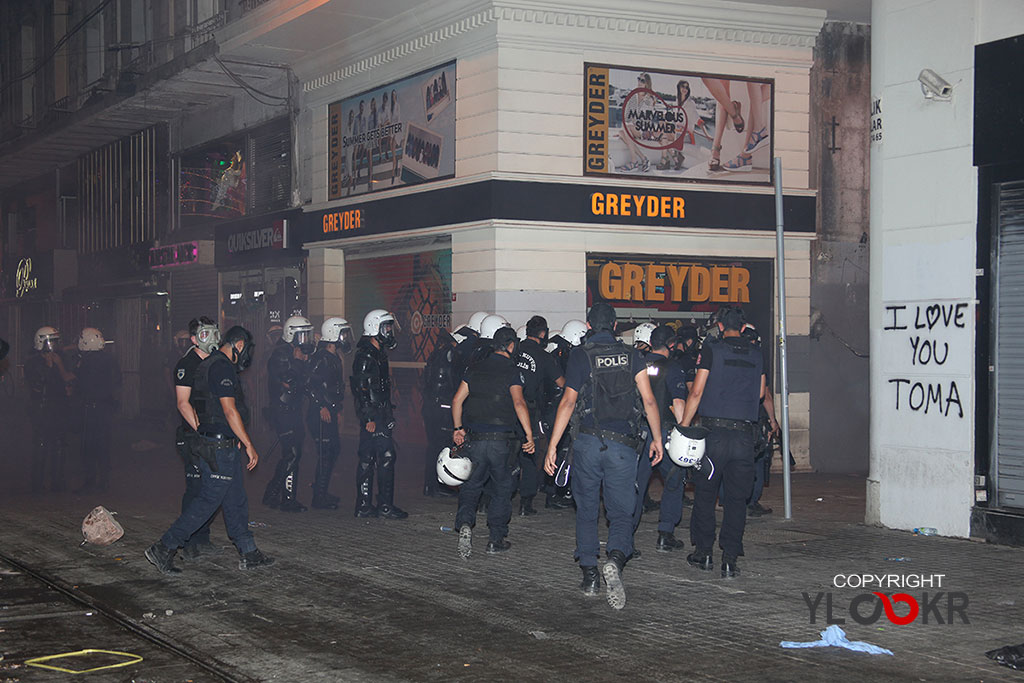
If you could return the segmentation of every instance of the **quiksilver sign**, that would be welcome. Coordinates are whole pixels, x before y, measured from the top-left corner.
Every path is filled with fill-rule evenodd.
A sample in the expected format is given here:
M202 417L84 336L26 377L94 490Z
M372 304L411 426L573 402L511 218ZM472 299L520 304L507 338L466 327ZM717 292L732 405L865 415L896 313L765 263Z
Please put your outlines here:
M240 232L229 235L227 239L227 248L229 253L233 254L262 249L283 249L285 245L285 229L287 221L276 221L273 226Z

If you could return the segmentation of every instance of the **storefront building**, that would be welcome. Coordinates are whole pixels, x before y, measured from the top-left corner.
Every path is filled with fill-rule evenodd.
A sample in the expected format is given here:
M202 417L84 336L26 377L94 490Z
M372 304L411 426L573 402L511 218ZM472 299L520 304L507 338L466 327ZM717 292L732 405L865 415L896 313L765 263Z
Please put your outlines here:
M415 398L418 374L440 328L462 323L476 310L497 311L518 327L535 313L545 315L554 331L571 319L584 319L587 306L597 300L611 301L628 327L646 320L699 323L723 303L743 304L769 346L777 349L775 211L769 159L782 157L786 216L786 264L793 455L806 468L810 403L807 360L811 243L815 236L815 195L809 173L809 80L813 45L825 18L822 11L752 7L750 12L664 7L657 18L633 19L580 3L564 2L538 9L489 3L431 8L416 16L420 34L407 42L343 46L295 67L305 98L298 122L299 187L305 203L302 220L312 318L341 313L358 325L368 309L393 308L405 333L395 356L399 385ZM402 14L387 34L408 36L397 24L415 19Z

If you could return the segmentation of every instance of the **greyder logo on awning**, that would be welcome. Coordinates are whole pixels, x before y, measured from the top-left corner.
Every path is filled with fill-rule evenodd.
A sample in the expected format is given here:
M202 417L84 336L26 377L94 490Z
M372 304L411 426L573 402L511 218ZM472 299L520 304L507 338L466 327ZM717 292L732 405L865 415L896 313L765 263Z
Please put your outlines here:
M868 591L854 596L845 608L853 622L863 625L873 625L881 619L883 613L888 621L896 625L907 625L919 619L922 624L953 624L957 616L962 624L970 624L966 611L969 601L966 592L935 590L941 589L945 574L888 574L882 575L860 574L838 574L833 579L834 588L862 588ZM835 615L843 613L843 606L834 597L832 592L818 592L814 597L805 591L802 595L808 607L811 625L817 623L819 611L823 607L826 624L845 624L847 618ZM885 593L885 589L919 589L926 588L933 592L920 592L920 598L905 592Z

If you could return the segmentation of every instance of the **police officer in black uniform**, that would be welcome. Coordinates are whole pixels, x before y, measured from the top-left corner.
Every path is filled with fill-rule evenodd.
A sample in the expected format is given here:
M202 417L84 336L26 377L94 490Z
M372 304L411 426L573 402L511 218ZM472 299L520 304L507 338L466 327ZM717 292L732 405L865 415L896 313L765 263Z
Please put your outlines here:
M523 378L514 361L517 343L516 332L509 326L497 329L491 338L493 353L470 368L462 380L452 402L452 416L455 424L454 439L456 446L465 444L473 467L469 480L460 487L455 526L459 532L459 554L465 560L471 555L472 532L481 495L486 485L490 498L487 509L488 515L489 541L486 550L490 554L507 551L512 544L506 540L511 513L512 471L520 450L532 455L534 447L530 415L524 397Z
M573 443L572 481L577 510L575 555L583 572L582 589L585 595L596 595L601 587L597 564L599 555L598 522L602 495L609 526L607 546L608 560L601 570L606 582L608 603L615 609L622 609L627 601L620 574L633 551L632 517L637 500L636 483L637 465L643 443L638 434L640 420L645 416L652 438L649 455L653 464L660 462L663 453L660 416L650 384L645 363L639 352L626 346L615 338L616 313L609 304L598 302L588 311L587 322L593 333L582 346L572 350L566 375L565 391L557 412L545 460L545 469L550 475L555 473L558 442L573 418L579 432Z
M114 356L105 349L106 343L102 333L97 328L84 328L78 340L79 358L75 371L74 394L80 402L82 420L81 455L84 472L84 482L78 493L106 491L109 481L112 418L118 404L122 378L120 369Z
M176 428L176 449L183 462L185 473L185 490L182 497L182 514L199 494L202 475L198 460L192 450L199 424L195 408L191 402L196 370L203 360L220 347L220 333L215 321L204 316L190 321L188 329L188 338L192 345L177 362L173 370L176 404L182 423ZM205 555L219 553L219 549L210 542L210 526L213 516L187 541L182 554L188 559L197 559Z
M532 453L521 451L519 461L521 471L519 483L520 506L519 515L524 516L537 514L532 502L539 489L539 473L536 461L536 452L546 453L547 439L553 419L553 405L552 398L565 384L562 368L554 357L546 351L549 329L545 318L536 314L526 323L526 338L518 346L517 364L523 379L523 393L530 415L530 420L536 444L536 451Z
M54 492L62 492L65 487L65 470L64 427L68 403L68 384L74 376L66 369L60 351L60 335L56 328L45 326L37 330L33 339L34 352L26 360L24 366L25 383L29 391L29 413L33 443L33 455L31 471L31 486L33 493L43 492L45 479L48 469L50 490Z
M264 554L257 548L248 525L248 503L244 485L243 458L247 471L254 469L259 459L245 426L248 415L238 374L250 365L254 348L253 336L241 326L234 326L223 336L222 345L197 366L191 397L198 420L198 432L193 451L202 474L200 491L187 508L162 537L145 551L146 558L164 574L177 574L181 572L174 564L175 553L221 508L229 536L240 554L239 569L246 570L273 564L274 559Z
M736 307L721 312L716 323L720 336L706 339L698 357L696 374L682 421L682 426L689 426L696 415L700 414L701 426L711 429L706 441L705 456L714 467L710 475L698 474L695 479L695 499L691 522L691 539L696 549L686 558L690 564L704 570L713 569L712 548L715 537L715 501L722 483L723 521L718 543L722 549L722 577L734 577L739 573L737 558L743 555L742 541L746 518L746 503L753 486L754 444L759 402L765 391L762 351L759 346L740 336L746 320L741 309Z
M355 516L360 518L381 516L387 519L405 519L409 514L394 505L394 489L396 450L393 438L393 430L395 425L394 408L391 397L391 380L387 352L397 346L397 323L393 314L383 309L374 309L365 316L363 324L363 335L357 344L350 381L360 427L360 435L356 483L357 493ZM377 476L377 506L372 505L373 483L375 471Z
M344 398L343 364L339 354L352 352L352 331L347 321L340 317L329 317L322 325L321 338L309 362L309 389L310 399L307 414L307 423L318 454L313 487L312 507L316 509L338 509L339 498L328 492L333 467L340 452L340 424Z
M647 370L653 393L662 418L662 436L667 439L671 429L683 415L687 390L685 375L682 369L671 356L668 346L675 337L675 331L667 325L660 325L651 332L650 343L651 350L646 356ZM686 545L674 537L674 531L682 516L684 480L684 469L667 458L663 458L657 466L663 481L663 492L659 508L658 536L655 549L663 552L677 550ZM637 483L638 492L646 492L653 471L648 460L641 458L638 466ZM638 526L644 509L644 496L639 496L634 513L634 532Z
M308 359L314 348L313 327L309 320L301 316L293 316L286 321L282 331L282 337L274 348L268 361L268 382L270 393L270 414L281 448L281 456L274 475L266 487L262 504L288 512L303 512L307 508L297 500L297 478L302 445L305 436L303 422L303 402L308 390L309 372Z
M450 443L453 426L451 414L452 399L456 390L455 366L458 343L451 333L441 328L434 349L426 362L423 375L423 398L422 413L427 440L427 446L425 454L424 487L424 496L451 496L455 493L446 486L438 482L436 468L437 455ZM475 333L463 327L463 331Z

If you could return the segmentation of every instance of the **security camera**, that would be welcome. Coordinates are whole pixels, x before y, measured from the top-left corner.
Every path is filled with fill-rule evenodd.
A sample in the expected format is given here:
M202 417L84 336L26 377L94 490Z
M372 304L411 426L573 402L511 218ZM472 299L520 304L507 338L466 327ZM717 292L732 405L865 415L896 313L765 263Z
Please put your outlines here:
M921 84L922 92L927 99L933 99L943 101L948 101L951 99L952 85L931 69L923 69L919 74L918 79Z

